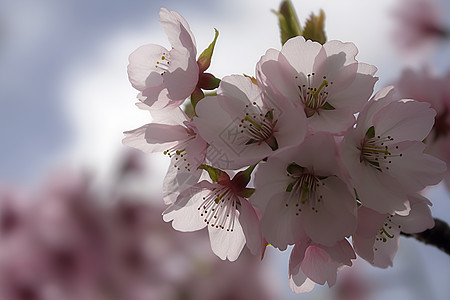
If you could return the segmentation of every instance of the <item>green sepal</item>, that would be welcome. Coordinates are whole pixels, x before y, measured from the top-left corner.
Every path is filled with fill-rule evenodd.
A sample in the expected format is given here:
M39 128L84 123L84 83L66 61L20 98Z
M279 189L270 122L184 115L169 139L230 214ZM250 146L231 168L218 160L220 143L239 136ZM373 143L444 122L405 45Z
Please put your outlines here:
M375 166L377 170L382 171L381 167L380 166L379 162L375 162L373 161L367 160L367 162L374 166L374 168Z
M273 135L271 136L264 141L273 151L276 151L279 147L278 143L275 137Z
M286 188L286 192L291 192L295 183L293 182L291 182L291 184L290 182Z
M273 109L269 110L265 115L265 118L272 121L274 116L273 115Z
M278 17L279 21L279 25L281 37L281 42L283 46L286 42L286 41L293 37L301 35L301 27L297 16L294 8L290 0L283 0L280 5L279 11L272 10Z
M325 27L325 14L323 10L320 10L319 15L317 16L313 14L315 13L311 13L308 19L306 20L302 35L306 40L310 40L318 42L323 45L325 42L326 44L327 39L324 27Z
M198 87L197 86L191 95L191 103L194 110L195 113L195 108L199 101L205 97L205 95L202 90Z
M335 108L330 104L328 103L330 102L325 102L321 108L325 110L335 110Z
M204 90L212 90L218 88L221 80L215 77L213 74L209 73L201 73L200 77L199 75L199 80L196 86Z
M199 166L198 169L202 169L207 171L211 179L214 183L219 183L228 182L231 180L230 179L229 175L225 172L221 170L205 164L203 164Z
M238 192L237 193L238 196L245 198L250 198L253 194L255 191L255 189L253 188L245 188L243 189Z
M286 169L287 172L292 175L296 174L300 174L303 173L304 169L305 168L299 165L294 162L293 162L289 164Z
M370 139L371 138L375 137L375 131L374 126L371 126L366 132L365 136Z
M209 46L202 52L198 58L197 63L199 67L199 74L203 73L205 71L209 68L215 45L219 34L218 30L214 28L215 32L215 36L213 40Z
M254 143L257 142L255 139L249 139L245 144L245 145L249 145Z

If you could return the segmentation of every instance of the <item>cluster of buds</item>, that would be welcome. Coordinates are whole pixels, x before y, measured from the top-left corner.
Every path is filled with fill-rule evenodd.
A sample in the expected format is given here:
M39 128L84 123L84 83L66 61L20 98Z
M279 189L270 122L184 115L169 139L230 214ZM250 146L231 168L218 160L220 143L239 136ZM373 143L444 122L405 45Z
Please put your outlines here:
M312 17L302 36L286 36L281 50L268 49L255 66L255 77L244 75L228 75L220 80L206 71L209 67L218 32L211 44L197 59L195 39L186 20L178 13L161 8L160 21L171 43L171 50L157 45L144 45L130 55L128 73L131 84L140 91L138 107L149 111L154 122L125 133L124 144L148 152L162 152L170 157L171 161L163 186L164 203L168 206L162 217L179 231L196 231L207 227L213 252L222 259L237 260L245 244L254 255L262 257L268 244L283 251L292 246L289 264L289 286L297 293L310 291L316 283L335 285L338 268L351 265L357 254L377 267L389 267L397 250L400 232L415 233L433 227L434 223L429 207L431 203L419 193L426 187L440 182L446 169L444 162L424 152L424 141L433 127L436 112L429 103L398 98L391 86L374 93L376 67L356 60L358 50L352 42L328 41L322 33L318 42L308 39L311 23L323 21L323 17ZM182 109L187 105L193 110L191 114ZM205 96L204 90L216 90Z

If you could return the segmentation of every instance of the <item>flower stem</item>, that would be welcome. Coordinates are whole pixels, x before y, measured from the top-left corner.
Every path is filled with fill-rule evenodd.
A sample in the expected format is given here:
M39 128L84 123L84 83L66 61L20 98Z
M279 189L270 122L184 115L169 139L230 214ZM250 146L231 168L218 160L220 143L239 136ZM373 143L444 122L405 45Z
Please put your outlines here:
M412 237L426 244L432 245L436 247L442 251L450 255L450 227L446 222L439 219L435 218L435 226L432 228L427 230L420 233L409 234L407 233L400 233L404 236L408 237Z

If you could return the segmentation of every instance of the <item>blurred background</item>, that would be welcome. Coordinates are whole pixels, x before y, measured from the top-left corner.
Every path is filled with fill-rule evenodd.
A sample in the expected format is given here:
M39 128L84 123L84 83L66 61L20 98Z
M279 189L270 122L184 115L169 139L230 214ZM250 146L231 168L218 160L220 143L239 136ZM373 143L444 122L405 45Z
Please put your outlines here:
M268 48L281 48L277 19L270 10L279 8L279 0L226 1L180 0L0 0L0 300L60 299L364 299L415 299L444 300L450 298L450 258L440 250L403 237L392 269L379 270L362 261L340 273L335 288L317 286L313 292L305 295L295 295L289 289L287 282L288 251L281 253L269 248L262 264L245 253L237 263L222 262L211 253L205 232L188 234L176 232L159 217L164 208L160 199L162 181L168 162L162 155L143 155L125 148L121 143L123 132L150 122L149 115L135 106L137 92L129 84L126 71L128 55L140 45L151 43L169 46L168 40L158 22L159 7L178 11L189 23L201 52L212 41L215 27L220 31L210 70L217 77L233 74L253 74L256 63ZM381 0L377 1L345 0L292 0L302 24L311 12L325 11L327 38L354 42L359 49L358 60L377 66L380 79L375 90L398 81L405 67L420 72L425 68L438 77L444 77L450 69L450 45L447 31L450 27L450 2L442 0ZM444 183L425 191L433 203L433 215L450 222L450 197ZM425 23L418 32L413 29Z

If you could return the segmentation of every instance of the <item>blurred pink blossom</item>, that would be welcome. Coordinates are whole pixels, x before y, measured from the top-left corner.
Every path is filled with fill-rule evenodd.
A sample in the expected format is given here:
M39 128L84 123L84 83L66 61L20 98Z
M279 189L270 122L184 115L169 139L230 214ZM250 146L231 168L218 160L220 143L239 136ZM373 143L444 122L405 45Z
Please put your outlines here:
M426 57L426 54L436 47L437 43L441 40L448 37L448 33L445 28L444 19L440 6L437 0L401 0L394 13L394 16L397 24L393 34L392 40L401 52L402 56L418 58L421 57Z

